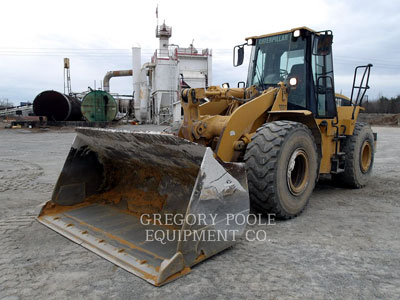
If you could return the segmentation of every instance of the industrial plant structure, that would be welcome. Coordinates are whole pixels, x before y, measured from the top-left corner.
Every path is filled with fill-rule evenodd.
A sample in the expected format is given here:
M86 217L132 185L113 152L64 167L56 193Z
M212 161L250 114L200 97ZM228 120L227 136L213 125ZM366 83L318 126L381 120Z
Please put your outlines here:
M196 49L192 44L187 48L182 48L177 45L168 43L172 33L172 28L164 23L156 27L156 37L159 38L159 49L156 50L150 62L141 64L141 47L132 47L133 67L134 105L135 117L140 123L169 124L181 121L182 113L179 92L182 87L204 88L210 85L212 80L212 51L209 49Z
M156 36L159 40L159 47L155 52L150 61L142 64L140 47L132 47L132 58L133 66L132 70L119 70L107 72L103 80L103 90L91 90L76 94L71 91L69 70L70 66L68 58L64 59L64 94L56 91L45 91L37 95L33 103L33 111L38 116L46 116L49 121L78 121L84 119L89 122L109 122L134 113L134 116L139 123L170 124L182 122L182 111L179 92L183 88L207 88L212 82L212 51L208 49L198 49L193 46L193 41L189 48L183 48L178 45L170 44L169 40L172 35L172 28L164 23L156 26ZM123 76L133 76L133 95L121 95L110 92L110 78Z

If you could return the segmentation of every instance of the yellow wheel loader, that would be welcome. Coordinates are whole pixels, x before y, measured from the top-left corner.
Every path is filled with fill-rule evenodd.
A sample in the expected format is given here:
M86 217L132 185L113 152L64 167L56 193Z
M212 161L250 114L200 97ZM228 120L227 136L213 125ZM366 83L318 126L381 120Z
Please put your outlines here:
M56 185L51 200L44 204L38 217L40 222L121 267L155 285L162 285L188 272L192 266L234 244L244 234L246 223L239 220L248 218L250 204L258 213L273 213L280 218L287 219L297 216L306 206L320 174L331 174L332 178L346 185L358 188L366 185L371 173L375 152L376 136L366 124L356 122L367 89L371 65L356 67L351 98L335 94L332 57L332 31L317 32L305 27L277 33L247 38L245 44L234 47L234 66L243 64L245 46L251 46L251 52L247 83L241 82L236 88L213 86L206 89L190 88L180 91L184 117L178 134L78 128L76 137ZM337 105L336 98L349 100L346 105Z

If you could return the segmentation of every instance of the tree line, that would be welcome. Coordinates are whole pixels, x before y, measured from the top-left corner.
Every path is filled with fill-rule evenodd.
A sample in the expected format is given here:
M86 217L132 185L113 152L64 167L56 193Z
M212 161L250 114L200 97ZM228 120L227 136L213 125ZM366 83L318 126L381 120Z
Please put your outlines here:
M391 113L395 114L400 113L400 94L396 97L389 98L382 96L377 99L378 100L373 100L365 101L365 98L362 105L365 109L365 111L363 112L370 113Z
M14 106L13 103L8 101L8 99L0 99L0 109L5 108L11 107Z

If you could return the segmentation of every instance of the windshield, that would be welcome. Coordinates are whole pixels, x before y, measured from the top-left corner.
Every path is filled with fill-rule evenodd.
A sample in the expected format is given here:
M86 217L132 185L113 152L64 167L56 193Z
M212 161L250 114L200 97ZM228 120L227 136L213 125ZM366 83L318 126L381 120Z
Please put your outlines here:
M300 37L295 40L291 39L292 33L287 33L258 39L255 49L252 51L251 66L248 79L248 86L257 85L261 91L271 86L275 86L279 81L285 81L288 77L293 76L303 81L305 72L304 63L306 40Z

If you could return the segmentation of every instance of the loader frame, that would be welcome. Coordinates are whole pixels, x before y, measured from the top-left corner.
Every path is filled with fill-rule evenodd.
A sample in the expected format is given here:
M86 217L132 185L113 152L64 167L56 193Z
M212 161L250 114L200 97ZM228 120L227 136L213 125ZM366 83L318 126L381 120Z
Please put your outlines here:
M352 102L352 106L337 106L335 99L332 54L331 44L334 36L330 30L317 32L305 27L301 27L290 30L266 35L250 37L246 39L248 45L252 46L252 52L246 88L223 88L216 86L212 86L207 89L182 89L181 94L181 100L184 113L184 119L179 135L185 138L211 147L214 151L216 156L225 161L241 161L247 145L258 128L265 123L280 120L290 120L305 124L312 132L317 145L320 161L319 174L337 173L344 170L340 167L343 156L340 152L340 143L345 138L352 135L359 112L363 109L360 105L368 87L369 69L372 65L367 65L359 87L353 84L353 89L359 88L356 101ZM286 80L266 85L254 84L257 60L256 52L263 44L288 39L289 49L298 41L303 40L305 57L304 61L306 89L304 107L297 106L291 102L291 96L299 87L290 84L289 75ZM234 57L234 65L239 65L243 60L243 53L239 53L239 63L235 63ZM245 44L235 47L236 51L242 52ZM200 105L203 98L207 98L209 102ZM320 68L321 73L315 73L316 68ZM321 104L326 110L321 109Z

